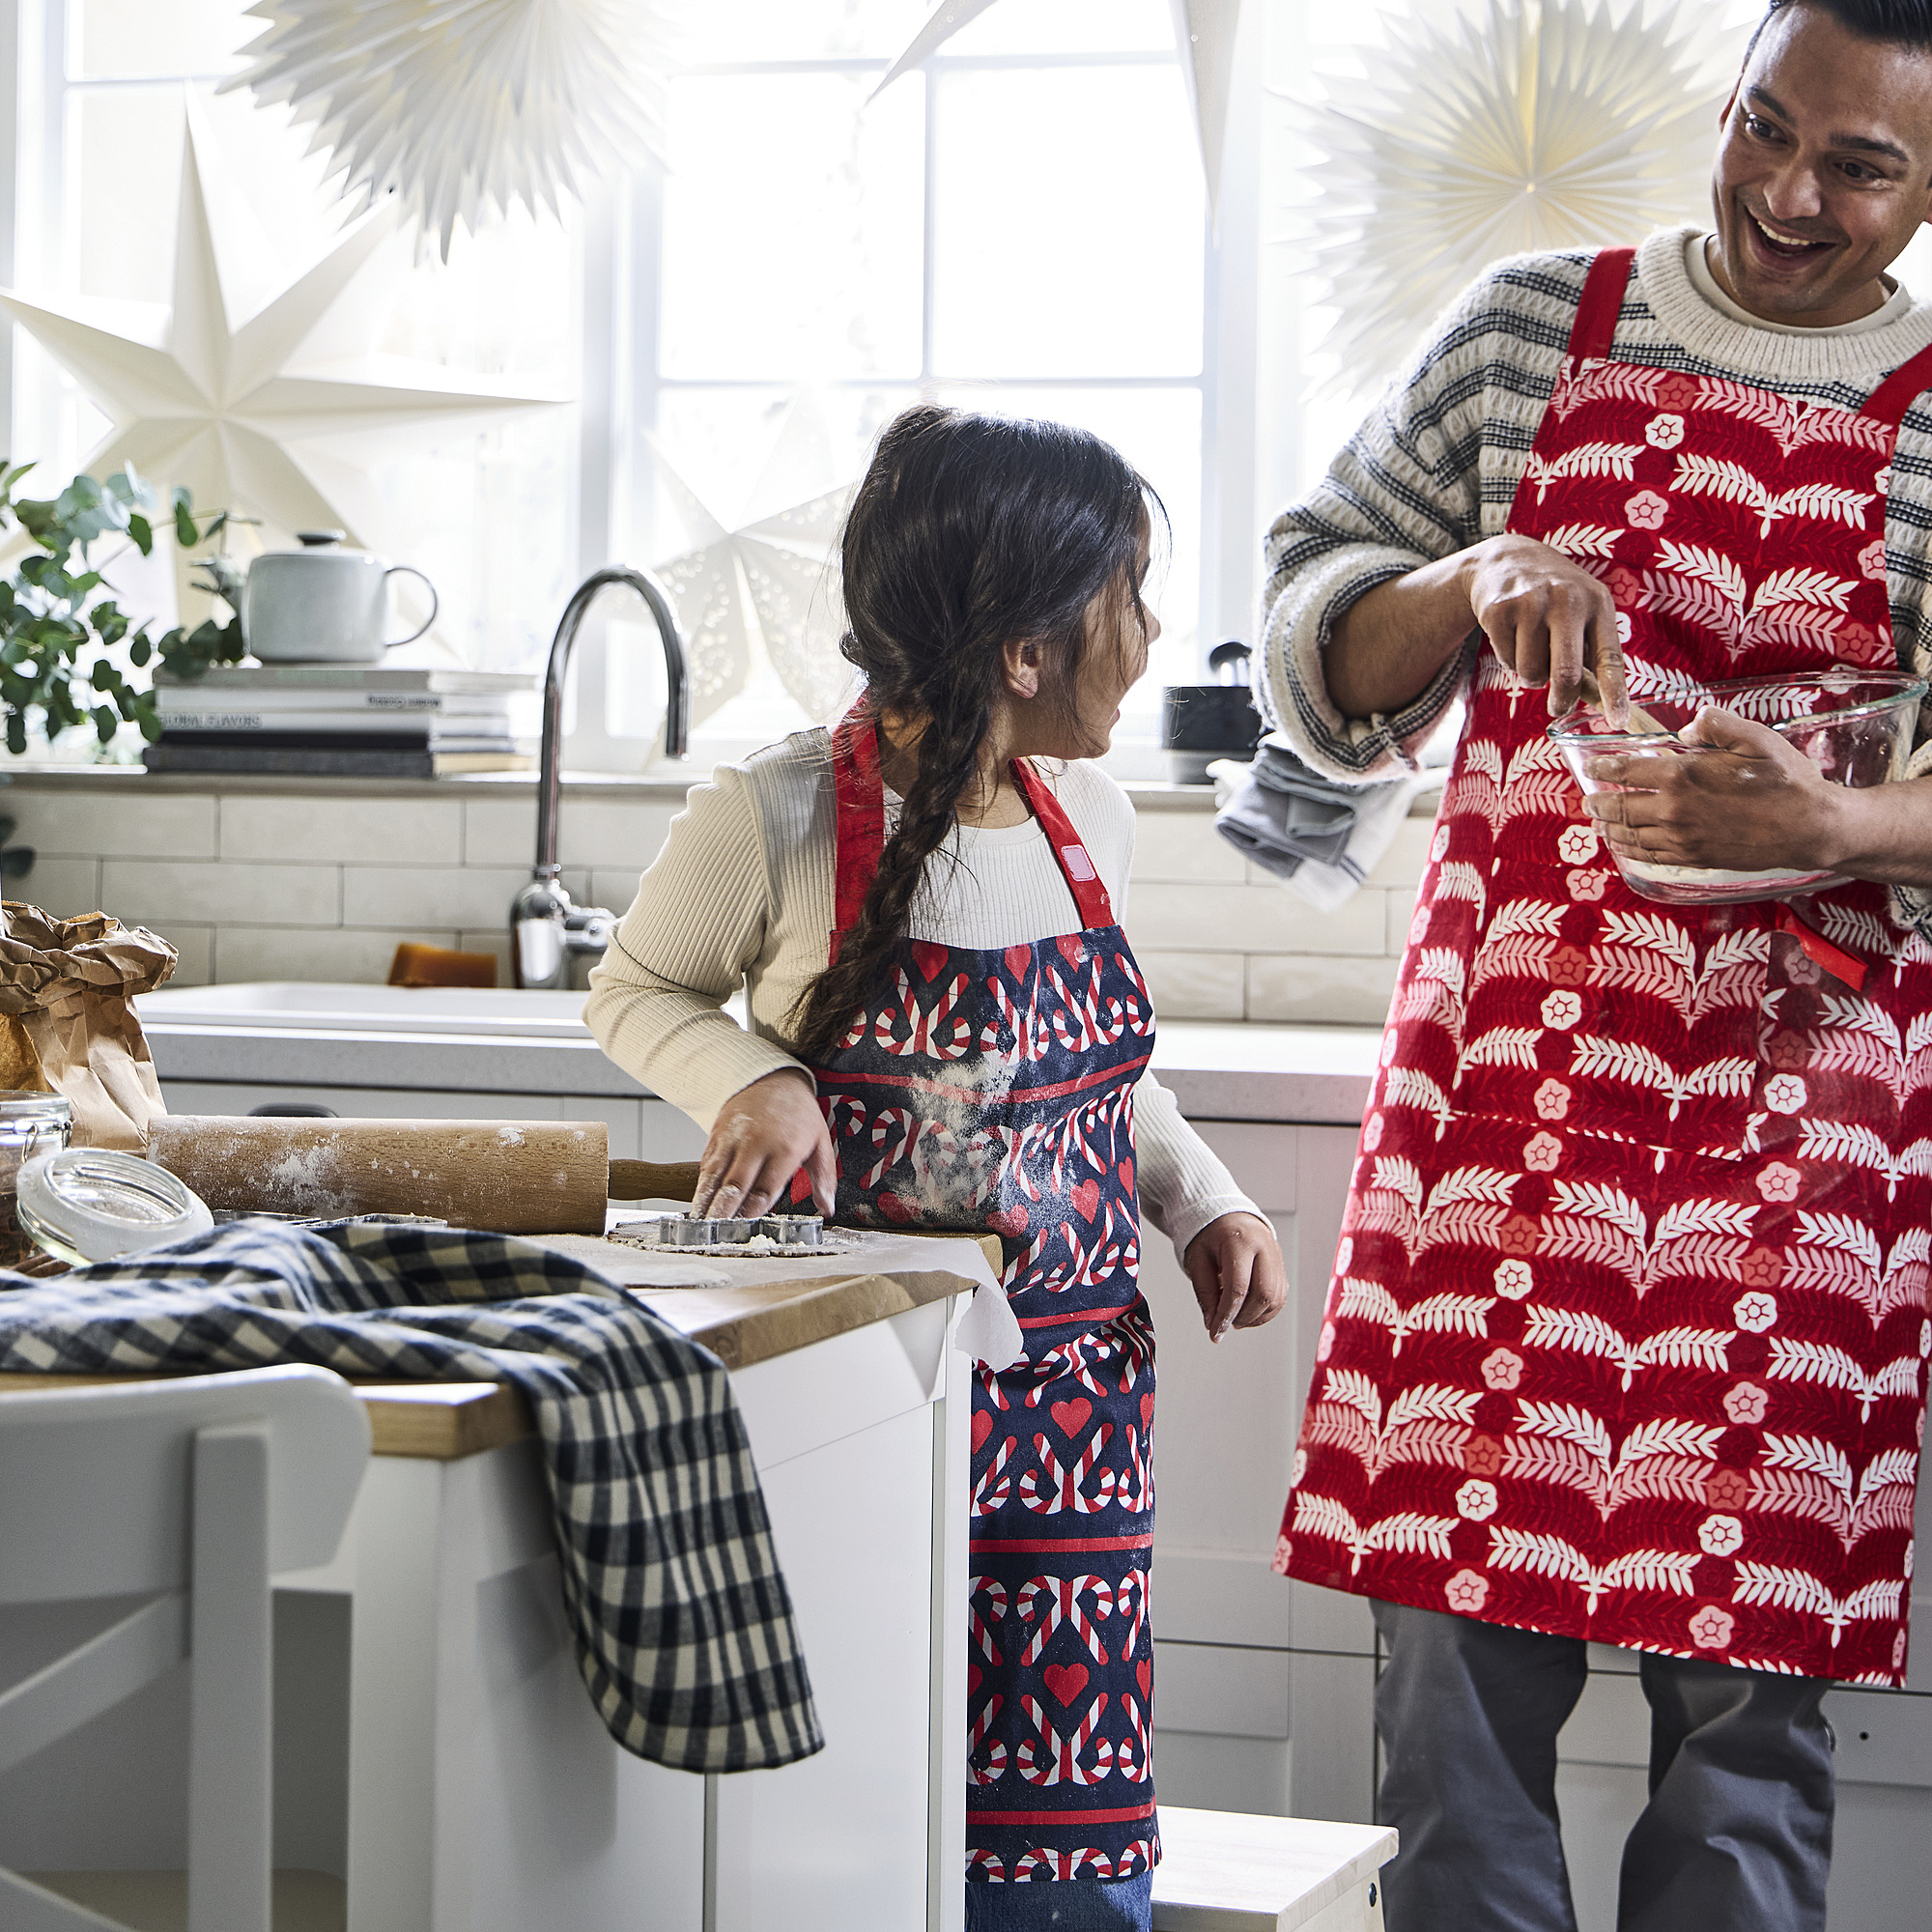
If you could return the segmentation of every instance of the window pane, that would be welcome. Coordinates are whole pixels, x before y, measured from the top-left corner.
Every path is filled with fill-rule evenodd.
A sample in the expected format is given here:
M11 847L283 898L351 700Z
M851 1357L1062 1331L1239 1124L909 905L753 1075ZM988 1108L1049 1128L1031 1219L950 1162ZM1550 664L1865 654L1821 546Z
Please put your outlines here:
M1158 546L1146 598L1164 628L1154 646L1148 673L1122 703L1123 722L1144 729L1158 711L1162 685L1199 680L1198 621L1200 569L1201 467L1201 407L1198 389L1126 389L959 385L945 388L940 399L958 407L1008 417L1029 417L1075 424L1108 440L1149 480L1162 500L1171 528L1171 553L1163 561Z
M830 378L918 374L921 359L923 88L898 86L859 113L875 76L810 74L679 80L670 91L670 174L665 193L662 369L672 378Z
M1193 375L1201 366L1204 191L1198 151L1179 70L1161 66L950 73L938 83L934 360L948 377Z
M1168 0L1011 0L994 5L947 43L944 52L980 55L1164 50L1174 46L1173 14Z
M70 0L70 17L78 16L71 31L70 71L77 77L178 75L226 73L238 67L235 51L268 30L268 21L243 14L245 0Z
M929 0L712 0L689 10L685 55L693 63L737 63L845 57L895 58L917 34L930 13Z
M77 218L72 232L86 241L75 252L78 292L90 296L165 302L170 300L184 116L181 89L115 89L70 94L70 205Z

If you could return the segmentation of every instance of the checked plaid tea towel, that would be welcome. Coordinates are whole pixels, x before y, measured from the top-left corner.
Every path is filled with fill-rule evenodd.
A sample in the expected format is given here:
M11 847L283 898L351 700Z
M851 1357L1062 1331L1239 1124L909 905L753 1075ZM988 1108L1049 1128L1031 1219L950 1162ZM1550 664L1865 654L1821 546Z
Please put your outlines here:
M612 1738L637 1756L703 1774L778 1767L817 1752L823 1741L747 1436L723 1365L585 1265L525 1240L474 1232L349 1223L303 1229L242 1220L186 1242L41 1282L0 1271L1 1368L9 1372L192 1372L303 1362L365 1378L507 1380L525 1393L536 1418L552 1497L564 1597L582 1678Z

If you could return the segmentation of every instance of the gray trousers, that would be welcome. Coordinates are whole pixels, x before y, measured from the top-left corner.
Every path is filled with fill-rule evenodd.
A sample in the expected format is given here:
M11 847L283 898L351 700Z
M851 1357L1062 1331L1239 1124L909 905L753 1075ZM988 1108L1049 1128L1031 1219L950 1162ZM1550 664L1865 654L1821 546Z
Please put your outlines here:
M1559 1832L1555 1786L1557 1734L1585 1688L1585 1643L1377 1601L1372 1607L1388 1658L1376 1692L1376 1717L1385 1754L1380 1818L1400 1831L1401 1850L1384 1873L1387 1932L1574 1932L1577 1924ZM1823 1932L1835 1798L1831 1736L1820 1707L1828 1683L1643 1653L1638 1673L1652 1715L1649 1802L1629 1836L1621 1864L1618 1932Z

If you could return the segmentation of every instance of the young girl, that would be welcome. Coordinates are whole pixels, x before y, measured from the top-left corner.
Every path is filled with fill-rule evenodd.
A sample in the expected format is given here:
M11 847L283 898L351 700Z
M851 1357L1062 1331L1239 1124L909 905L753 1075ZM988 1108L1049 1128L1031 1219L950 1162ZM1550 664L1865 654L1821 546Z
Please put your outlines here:
M847 1223L997 1231L1026 1354L1007 1369L980 1368L975 1394L967 1922L970 1929L1147 1927L1158 1843L1150 1760L1152 1324L1137 1284L1139 1200L1177 1246L1212 1339L1269 1321L1285 1299L1285 1272L1273 1233L1149 1071L1154 1013L1112 905L1126 888L1134 827L1131 804L1096 765L1159 627L1141 600L1158 500L1116 450L1077 429L915 407L886 429L843 533L844 652L865 678L865 695L834 730L805 731L696 787L593 980L586 1019L611 1058L710 1127L696 1209L762 1213L805 1173L820 1209ZM744 981L753 1026L742 1033L718 1008Z

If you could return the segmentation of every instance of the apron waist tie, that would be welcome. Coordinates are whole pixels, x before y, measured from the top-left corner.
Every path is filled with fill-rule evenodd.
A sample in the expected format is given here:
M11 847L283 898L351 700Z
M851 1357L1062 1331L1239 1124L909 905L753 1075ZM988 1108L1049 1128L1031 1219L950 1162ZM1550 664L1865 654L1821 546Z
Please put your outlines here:
M1824 971L1861 995L1869 969L1865 962L1833 943L1793 910L1789 902L1779 902L1775 923L1776 930L1794 937L1808 956Z

